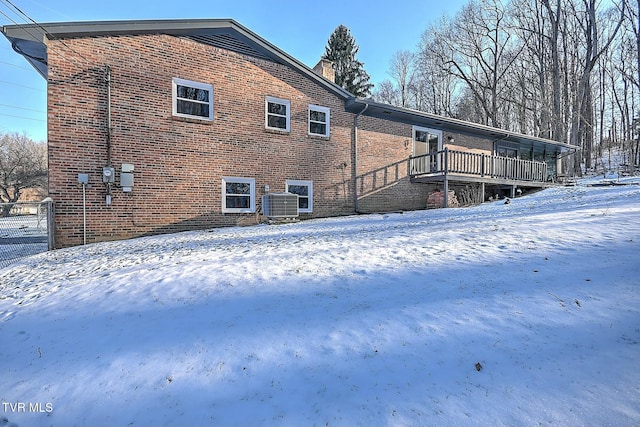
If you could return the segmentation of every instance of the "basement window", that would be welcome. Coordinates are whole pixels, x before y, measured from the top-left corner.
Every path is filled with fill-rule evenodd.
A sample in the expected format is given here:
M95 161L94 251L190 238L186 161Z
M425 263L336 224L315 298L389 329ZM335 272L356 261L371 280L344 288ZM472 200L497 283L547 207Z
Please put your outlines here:
M330 133L329 128L330 112L329 108L319 106L315 105L309 105L308 110L308 135L328 137Z
M231 177L224 177L222 180L222 213L251 213L255 212L255 179L251 178Z
M213 121L213 85L176 78L172 79L172 112L173 116L196 119L200 120Z
M298 195L299 213L309 213L313 212L313 182L305 180L286 180L286 191Z
M265 127L268 129L290 132L290 101L288 100L267 96L265 102Z

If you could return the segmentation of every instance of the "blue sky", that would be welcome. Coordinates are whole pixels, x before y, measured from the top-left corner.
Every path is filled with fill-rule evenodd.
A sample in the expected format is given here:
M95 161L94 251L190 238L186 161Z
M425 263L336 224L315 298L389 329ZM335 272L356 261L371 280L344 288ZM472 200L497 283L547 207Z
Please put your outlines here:
M392 55L400 49L413 50L429 24L439 19L443 14L454 15L468 0L429 1L425 0L368 1L356 0L327 0L314 2L286 0L273 1L253 0L190 2L182 6L181 2L162 0L147 1L113 0L98 2L83 0L9 0L37 23L96 20L201 18L232 18L310 67L314 66L323 53L329 35L340 24L347 25L360 48L358 59L363 61L374 85L390 77L387 73ZM0 132L24 132L35 140L46 140L46 82L21 56L15 53L4 36L0 36ZM15 13L6 0L0 0L0 25L25 24L26 18Z

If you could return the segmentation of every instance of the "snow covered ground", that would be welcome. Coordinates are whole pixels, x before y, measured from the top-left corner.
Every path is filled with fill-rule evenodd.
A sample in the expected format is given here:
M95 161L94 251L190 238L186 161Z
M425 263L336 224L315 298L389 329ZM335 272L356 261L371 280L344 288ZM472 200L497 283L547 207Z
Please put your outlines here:
M640 185L596 187L582 186L550 189L518 199L484 204L478 207L315 220L285 225L219 229L106 243L49 252L25 258L0 271L0 425L37 426L153 426L433 425L512 426L555 425L632 426L640 422Z

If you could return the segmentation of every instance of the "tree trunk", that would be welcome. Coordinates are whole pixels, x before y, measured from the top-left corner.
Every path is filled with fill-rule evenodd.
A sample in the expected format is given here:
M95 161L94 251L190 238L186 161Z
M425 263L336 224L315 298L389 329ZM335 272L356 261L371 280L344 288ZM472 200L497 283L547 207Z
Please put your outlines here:
M561 99L559 49L559 25L561 10L561 1L557 0L556 8L554 12L548 0L543 0L543 3L548 12L551 23L551 33L549 43L551 50L551 56L552 60L551 67L551 78L553 85L553 106L552 111L553 139L557 141L563 141L564 137L561 107Z
M584 155L585 169L588 170L592 168L592 162L594 139L594 117L593 94L589 82L589 89L584 96L586 96L582 120L584 124Z

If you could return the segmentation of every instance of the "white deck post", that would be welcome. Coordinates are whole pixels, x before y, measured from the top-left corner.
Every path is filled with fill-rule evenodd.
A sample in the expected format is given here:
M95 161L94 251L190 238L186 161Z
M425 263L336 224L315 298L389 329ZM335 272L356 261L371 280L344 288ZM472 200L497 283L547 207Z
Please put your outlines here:
M444 152L444 201L443 199L444 204L444 208L448 208L448 179L447 175L448 171L448 149L449 148L445 147Z

